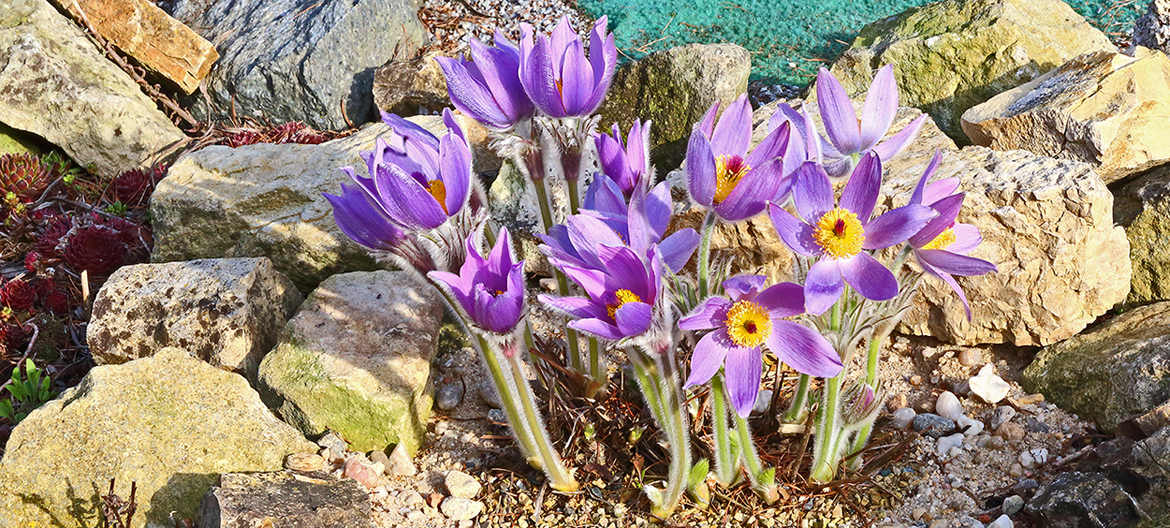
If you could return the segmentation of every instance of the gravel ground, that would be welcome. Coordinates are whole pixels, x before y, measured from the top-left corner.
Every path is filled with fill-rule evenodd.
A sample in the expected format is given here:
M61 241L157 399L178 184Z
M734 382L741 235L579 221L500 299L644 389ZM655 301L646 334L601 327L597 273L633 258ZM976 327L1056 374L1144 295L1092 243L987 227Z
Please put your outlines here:
M426 0L420 10L420 17L435 39L434 45L447 54L454 55L468 52L470 38L474 37L489 43L495 27L499 28L515 42L520 38L520 22L526 22L532 25L537 32L550 33L562 17L568 16L572 25L578 32L584 44L588 46L588 34L594 21L578 12L574 0Z

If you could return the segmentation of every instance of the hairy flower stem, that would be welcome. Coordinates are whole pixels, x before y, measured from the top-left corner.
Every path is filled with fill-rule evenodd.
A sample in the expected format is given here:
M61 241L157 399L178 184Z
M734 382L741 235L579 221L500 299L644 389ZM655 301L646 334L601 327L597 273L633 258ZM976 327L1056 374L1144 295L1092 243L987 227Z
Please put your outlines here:
M871 336L867 349L867 355L865 383L870 387L877 387L877 371L880 355L881 346L888 335L888 331L881 334ZM859 429L852 442L849 453L856 453L865 448L872 430L873 421L878 417L876 413L872 418ZM861 456L854 456L848 463L849 469L860 469L863 461ZM893 325L888 326L891 330Z
M699 300L703 300L710 294L709 285L710 249L716 218L716 216L713 210L709 210L703 222L701 240L698 250L698 255L699 259L697 267Z
M531 432L537 452L530 455L538 457L553 489L564 492L577 491L579 485L570 472L565 468L549 438L538 411L534 394L524 375L518 352L515 348L515 343L513 339L508 346L513 347L512 352L504 354L511 367L511 372L518 394L522 408L525 425Z
M664 520L674 511L687 487L687 477L691 467L690 442L684 405L685 399L678 375L673 339L653 344L657 350L650 352L631 347L625 349L633 367L640 387L649 407L667 442L671 457L668 472L666 485L663 490L646 485L645 490L652 503L652 515Z
M798 384L791 403L783 418L783 423L794 424L805 424L808 414L808 404L809 402L808 393L811 380L811 376L801 373Z
M590 375L585 370L578 334L575 330L566 326L565 331L570 366L573 371L586 376ZM536 193L540 210L542 225L546 235L553 225L553 221L544 178L540 179L532 179ZM554 269L559 295L564 296L571 296L567 279L561 271ZM593 396L588 394L586 396Z
M816 429L812 470L809 477L811 482L823 483L831 481L836 475L840 459L840 444L843 434L842 419L840 405L840 392L841 386L847 375L848 363L837 376L826 381L824 388L824 396L820 404L815 422ZM830 310L830 331L839 334L841 330L841 317L845 302L842 298ZM853 345L849 340L840 339L837 347ZM837 350L843 358L847 351Z
M715 470L716 478L723 484L729 486L734 483L738 475L739 455L731 441L726 400L726 395L722 369L712 377L710 382L712 403L711 415L713 434L715 442Z
M759 459L747 420L733 412L739 437L740 451L752 486L759 496L769 504L775 503L780 497L775 484L775 472L773 468L765 469Z

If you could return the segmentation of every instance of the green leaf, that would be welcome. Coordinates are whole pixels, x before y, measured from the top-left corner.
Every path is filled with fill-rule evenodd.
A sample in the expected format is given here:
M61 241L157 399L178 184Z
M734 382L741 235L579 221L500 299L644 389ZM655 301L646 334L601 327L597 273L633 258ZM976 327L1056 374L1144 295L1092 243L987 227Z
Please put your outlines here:
M704 482L709 472L709 463L708 459L704 458L698 461L691 469L688 479L688 487L694 489Z
M14 410L12 404L9 400L0 400L0 416L15 421L15 417Z
M776 468L769 468L760 473L759 478L760 485L765 488L770 487L775 485L775 478Z

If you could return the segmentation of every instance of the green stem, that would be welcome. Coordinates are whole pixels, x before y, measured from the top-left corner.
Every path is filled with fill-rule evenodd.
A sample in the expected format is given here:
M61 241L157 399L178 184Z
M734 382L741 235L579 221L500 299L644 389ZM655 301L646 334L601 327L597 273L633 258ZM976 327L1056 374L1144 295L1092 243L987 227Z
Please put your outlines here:
M667 518L676 508L687 487L687 477L691 468L690 444L684 405L685 401L677 372L673 341L659 344L664 350L647 353L640 350L627 349L631 363L638 374L638 380L656 421L665 436L671 455L666 485L663 490L646 487L652 503L652 515L661 519ZM657 404L651 403L650 399L657 399Z
M519 394L527 426L532 431L538 454L543 463L543 467L551 482L551 486L558 491L569 492L575 491L580 487L572 475L564 466L551 443L536 407L535 397L524 375L518 355L514 350L512 354L505 354L511 366L512 375Z
M732 485L736 479L738 468L739 458L730 439L730 431L728 425L726 395L722 370L714 375L710 381L712 402L711 420L715 445L715 471L716 477L723 485Z
M836 474L840 458L838 446L841 434L839 401L840 389L843 378L842 374L828 380L825 387L825 396L819 411L815 444L813 465L809 481L823 483L832 481Z
M713 210L709 210L702 224L702 235L698 253L699 258L697 271L698 277L699 301L704 300L710 294L709 287L709 281L710 249L715 224L716 216Z
M804 424L808 414L808 392L811 380L811 376L805 374L801 374L799 380L793 399L783 418L784 423L795 424Z
M577 214L580 205L579 196L579 180L575 179L565 181L568 192L570 210L569 215Z
M510 376L506 376L493 349L483 336L476 333L473 341L488 369L498 393L511 430L527 460L531 463L538 461L534 457L537 452L535 443L522 419L520 408L517 404L515 395L509 382Z
M876 387L878 362L880 357L880 350L885 336L872 336L867 349L866 376L866 384L870 387ZM871 420L861 428L853 440L849 452L850 454L858 452L865 448L872 431L873 424ZM857 470L862 468L862 456L854 456L848 463L848 468Z
M605 387L607 380L607 373L601 359L601 344L597 338L589 337L587 341L589 349L589 372L592 379L591 387L587 388L585 396L592 398Z
M568 348L569 363L573 371L587 376L581 351L578 333L573 329L566 326L565 331L566 341ZM553 224L551 211L544 179L534 179L533 181L540 210L542 223L545 235L549 232ZM569 287L567 279L559 270L554 270L558 288L558 294L562 296L570 295Z
M754 489L769 505L779 500L779 495L775 485L775 469L765 470L756 451L749 425L746 419L737 413L733 413L739 438L740 450L746 468Z

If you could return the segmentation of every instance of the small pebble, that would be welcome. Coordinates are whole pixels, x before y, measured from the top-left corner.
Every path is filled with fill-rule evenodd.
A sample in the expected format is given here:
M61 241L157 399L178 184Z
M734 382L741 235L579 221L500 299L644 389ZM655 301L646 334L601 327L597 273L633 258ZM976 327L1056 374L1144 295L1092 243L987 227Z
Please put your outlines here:
M442 501L439 509L447 518L460 521L473 519L481 513L485 505L481 502L460 497L448 497Z
M935 413L943 417L955 421L964 416L964 410L962 405L954 394L948 391L944 391L939 396L935 404Z
M414 490L405 490L399 494L399 500L406 505L412 507L417 507L425 504L425 501L420 493Z
M975 436L982 432L984 428L983 422L964 416L960 416L956 421L957 426L964 431L965 436Z
M311 472L321 471L324 466L324 458L318 454L312 453L293 453L286 457L284 463L285 468L296 471Z
M891 426L896 429L902 429L911 424L917 414L912 408L907 407L903 407L894 411L892 420L891 421Z
M426 516L422 511L416 510L412 510L406 514L407 520L414 522L418 522L424 519Z
M368 489L373 489L379 485L379 476L382 471L376 471L362 462L359 455L350 458L346 461L344 469L344 476L356 480Z
M1046 463L1048 458L1048 452L1046 448L1036 448L1020 454L1019 459L1021 465L1026 469L1034 469Z
M1025 416L1023 420L1023 427L1029 432L1042 434L1051 432L1051 427L1047 424L1032 416Z
M913 510L911 515L913 520L917 521L923 519L927 513L927 509L919 507Z
M887 404L887 408L891 413L901 408L905 408L909 406L908 399L906 394L898 394L898 395L891 397Z
M399 444L393 449L388 458L386 465L385 473L394 476L412 476L417 474L417 470L410 455L403 444Z
M451 471L447 473L444 482L451 496L469 499L474 498L480 491L482 487L480 483L472 476L460 471Z
M463 397L463 388L461 383L453 383L445 385L438 390L435 397L435 405L441 410L451 410L458 406L461 402Z
M980 350L971 348L961 350L958 356L959 363L964 366L971 367L979 365L982 361L982 355Z
M447 432L449 428L449 424L445 421L440 421L435 424L434 428L434 432L436 436L443 436Z
M912 386L918 386L922 384L922 380L921 376L917 375L912 375L909 381Z
M1024 473L1024 468L1018 463L1014 463L1009 470L1009 474L1013 477L1021 477Z
M963 440L965 437L962 433L957 433L952 435L939 438L937 444L937 453L941 456L948 458L955 456L958 453L953 451L962 447Z
M1018 512L1024 507L1024 499L1018 495L1012 495L1005 499L1002 505L1002 510L1004 515L1007 516L1013 515Z
M1007 440L1019 440L1023 438L1025 434L1024 428L1018 424L1011 422L1003 423L999 428L996 429L995 434Z
M752 410L752 414L763 414L767 412L771 405L771 401L774 393L771 389L760 390L757 396L755 404Z
M955 424L953 421L938 415L930 413L923 413L915 415L912 421L913 428L917 431L935 438L939 438L949 434L955 429Z
M1004 514L988 525L987 528L1014 528L1014 524L1007 514Z
M333 431L327 431L317 442L319 447L331 449L337 453L344 453L348 448L347 442L337 433Z
M1006 442L1002 437L996 436L991 436L987 442L987 447L994 449L1002 449Z
M478 392L481 400L494 410L499 409L503 406L498 393L492 384L484 382L480 387Z
M507 425L507 419L506 415L502 410L498 409L490 409L487 414L487 420L493 423L495 423Z
M1000 406L996 408L990 420L990 430L998 430L1001 425L1010 421L1016 416L1017 412L1015 409L1009 406Z
M1012 488L1012 492L1021 495L1029 495L1037 489L1038 489L1039 485L1038 481L1034 479L1029 478L1027 479L1023 479Z
M1010 385L995 373L993 364L987 364L980 370L978 375L969 380L971 391L972 392L988 403L995 404L1002 400L1006 397L1010 389Z

